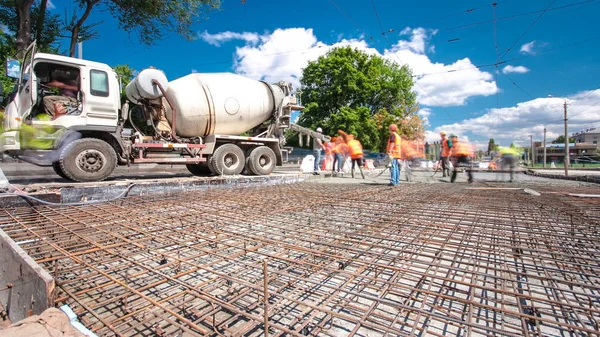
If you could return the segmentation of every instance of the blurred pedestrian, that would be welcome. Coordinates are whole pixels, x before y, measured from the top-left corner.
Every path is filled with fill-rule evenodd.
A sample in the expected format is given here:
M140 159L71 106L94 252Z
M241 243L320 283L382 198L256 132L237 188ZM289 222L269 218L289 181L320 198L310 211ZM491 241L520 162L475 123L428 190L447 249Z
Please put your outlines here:
M404 160L406 169L405 170L407 181L412 181L412 168L421 167L421 160L425 156L417 150L418 147L416 143L405 138L402 138L402 159Z
M321 152L324 148L323 142L320 138L314 137L313 142L313 154L315 158L314 165L314 170L313 174L318 175L320 170ZM317 133L322 133L322 128L320 127L319 126L316 130Z
M342 136L346 143L348 150L347 150L350 156L352 162L351 167L351 175L354 179L354 171L355 167L357 165L363 179L366 179L362 170L363 160L363 150L362 145L352 134L348 134L341 130L338 130L338 134Z
M514 182L514 173L517 166L518 160L520 153L512 143L510 147L501 147L499 152L501 157L501 168L504 172L504 170L509 169L510 173L510 178L509 182Z
M446 138L446 132L441 130L440 134L441 138L440 142L441 148L441 160L443 175L443 177L446 177L450 175L449 168L449 159L452 146L452 142L450 139Z
M453 160L453 170L451 178L451 182L454 182L456 180L458 167L461 164L467 167L468 178L468 182L471 183L473 182L473 175L471 169L471 162L473 153L473 149L467 142L463 141L459 141L457 135L451 135L450 139L452 143L451 151L450 153Z
M390 137L389 135L387 146L387 154L389 157L391 162L390 171L390 182L389 186L397 186L399 183L401 169L400 168L400 161L402 157L402 140L398 132L398 128L396 124L391 124L389 127Z
M337 173L341 173L343 168L345 158L345 154L347 150L347 146L341 136L339 137L333 137L331 142L333 143L333 150L332 148L333 155L333 159L332 172ZM337 171L336 168L336 163L337 165Z

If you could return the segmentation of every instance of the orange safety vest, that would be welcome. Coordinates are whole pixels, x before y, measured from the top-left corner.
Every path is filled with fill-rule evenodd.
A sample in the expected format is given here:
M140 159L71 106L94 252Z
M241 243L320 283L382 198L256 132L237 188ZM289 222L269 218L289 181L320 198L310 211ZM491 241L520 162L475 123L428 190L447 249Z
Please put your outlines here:
M456 141L457 142L453 142L452 147L454 156L470 156L472 155L472 151L469 145L469 144Z
M414 145L409 142L405 142L402 147L403 157L405 159L413 159L418 157L418 153L413 147Z
M340 154L345 155L347 151L347 144L342 141L334 146L333 152L336 153Z
M362 146L358 140L353 139L353 140L348 141L348 146L350 154L351 159L359 159L363 157L363 151Z
M398 134L398 133L394 132L388 139L387 152L391 154L390 155L392 158L399 159L402 157L402 153L401 138ZM392 139L392 136L394 136L394 139Z
M333 146L331 143L332 142L328 142L324 144L324 154L326 155L330 155L332 154Z
M444 138L441 142L442 150L441 156L444 157L449 157L451 152L451 148L448 145L448 138Z

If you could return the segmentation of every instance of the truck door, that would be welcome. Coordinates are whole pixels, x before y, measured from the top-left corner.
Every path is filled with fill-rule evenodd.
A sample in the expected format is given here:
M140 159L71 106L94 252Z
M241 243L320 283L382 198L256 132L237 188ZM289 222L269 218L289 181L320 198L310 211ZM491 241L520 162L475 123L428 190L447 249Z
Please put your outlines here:
M81 77L88 83L85 83L87 89L84 101L84 109L87 115L87 124L92 125L116 127L118 120L119 99L118 82L116 76L112 70L99 68L98 69L90 68L87 72L86 77Z
M33 60L36 49L36 43L34 40L27 49L24 58L21 70L21 72L18 84L18 96L16 100L17 106L17 113L23 119L27 117L31 111L31 110L37 99L37 81L33 69Z

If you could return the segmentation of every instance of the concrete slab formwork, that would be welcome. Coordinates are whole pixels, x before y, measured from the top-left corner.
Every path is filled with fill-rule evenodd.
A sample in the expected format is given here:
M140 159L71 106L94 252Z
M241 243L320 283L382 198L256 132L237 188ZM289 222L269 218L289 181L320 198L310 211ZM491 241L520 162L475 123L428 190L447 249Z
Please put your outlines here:
M532 186L541 196L530 195L520 190L466 189L464 185L411 184L398 187L302 183L186 192L168 196L130 197L109 203L74 207L23 207L0 211L0 228L19 244L36 262L52 272L57 282L56 304L70 304L84 324L99 335L136 336L262 336L268 331L268 336L564 336L597 334L600 320L600 198L577 198L568 195L569 189L546 186ZM577 193L593 193L596 189L579 187Z
M55 295L55 282L51 275L33 260L19 245L24 242L17 243L12 240L6 233L0 230L0 305L6 313L11 322L15 322L34 315L39 315L46 309L54 305Z

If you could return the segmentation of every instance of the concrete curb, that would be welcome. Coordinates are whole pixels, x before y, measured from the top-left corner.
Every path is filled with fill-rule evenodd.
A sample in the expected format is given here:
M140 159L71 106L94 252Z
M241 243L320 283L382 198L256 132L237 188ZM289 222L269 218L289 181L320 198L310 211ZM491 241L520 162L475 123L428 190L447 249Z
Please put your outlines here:
M600 176L581 175L573 176L565 176L562 174L554 174L540 173L530 170L526 170L525 174L533 176L552 179L556 179L576 181L600 184Z

